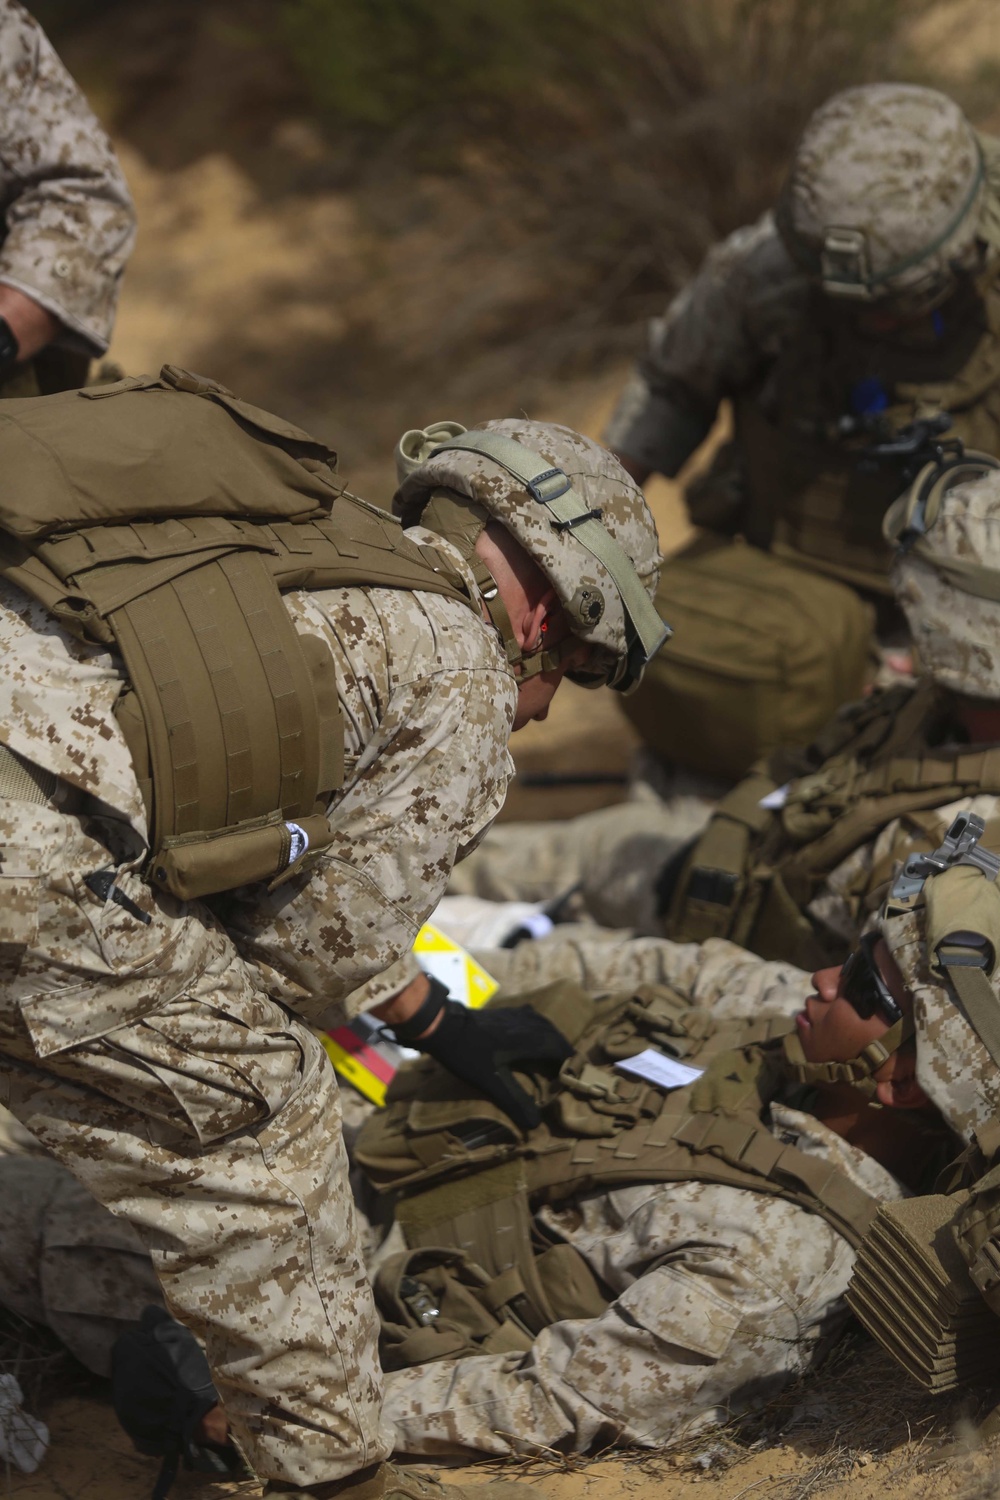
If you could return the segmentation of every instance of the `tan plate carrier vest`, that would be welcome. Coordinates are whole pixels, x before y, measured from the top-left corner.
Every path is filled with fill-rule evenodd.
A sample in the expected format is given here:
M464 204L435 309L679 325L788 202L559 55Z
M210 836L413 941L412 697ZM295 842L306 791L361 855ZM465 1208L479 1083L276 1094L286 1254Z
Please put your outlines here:
M665 936L676 941L698 941L722 936L766 958L786 961L808 970L842 958L842 943L833 954L805 911L827 876L852 852L875 837L892 820L906 815L919 824L920 817L961 798L981 793L1000 794L1000 747L900 755L899 749L921 743L924 729L941 711L932 685L922 684L915 688L898 686L859 704L818 740L808 753L816 769L791 781L785 803L778 811L760 807L761 799L778 787L772 764L759 767L723 798L688 858L676 884L664 922ZM854 893L859 903L892 875L892 860L866 873L864 890ZM926 849L936 846L939 819L926 818Z
M657 986L596 1001L568 982L558 982L521 999L552 1020L577 1049L556 1078L517 1074L542 1107L543 1124L523 1135L499 1108L426 1059L400 1071L390 1088L387 1108L365 1122L355 1156L379 1190L399 1194L394 1211L410 1249L386 1261L376 1280L376 1296L383 1324L383 1358L389 1368L469 1353L528 1348L540 1329L562 1318L598 1316L610 1300L579 1253L566 1243L542 1243L532 1214L541 1205L630 1184L697 1181L730 1185L791 1201L825 1218L855 1245L872 1224L877 1204L832 1165L779 1141L762 1121L784 1075L780 1038L793 1024L785 1017L719 1024L668 988ZM613 1064L651 1045L674 1057L707 1065L702 1078L670 1093L616 1071Z
M923 1387L939 1393L970 1383L996 1384L1000 1302L1000 1122L992 1121L977 1131L975 1141L939 1176L936 1193L883 1204L859 1250L847 1296L848 1304L865 1327Z
M776 421L766 417L755 390L734 400L735 439L741 453L748 492L748 535L781 556L858 586L891 596L887 575L891 555L881 535L882 517L900 490L899 468L889 465L869 473L858 467L865 443L830 442L797 429L795 415L800 382L808 383L826 357L805 321L798 339L783 350L771 379L782 387L781 413ZM968 446L995 453L1000 437L1000 267L994 265L979 279L986 326L961 369L944 379L922 383L897 381L893 387L894 403L883 415L896 430L917 419L945 412L953 417L949 437L958 437ZM830 409L831 422L842 413Z
M309 838L309 858L330 842L326 808L343 783L343 729L330 651L321 639L297 634L280 591L365 586L431 591L460 600L478 613L461 580L438 553L407 540L394 517L344 492L334 476L336 454L298 427L233 397L223 386L168 365L158 377L130 377L113 385L0 404L0 573L40 602L73 635L120 652L130 681L116 708L150 815L150 879L183 899L213 894L248 882L296 873L303 860L289 864L295 822Z

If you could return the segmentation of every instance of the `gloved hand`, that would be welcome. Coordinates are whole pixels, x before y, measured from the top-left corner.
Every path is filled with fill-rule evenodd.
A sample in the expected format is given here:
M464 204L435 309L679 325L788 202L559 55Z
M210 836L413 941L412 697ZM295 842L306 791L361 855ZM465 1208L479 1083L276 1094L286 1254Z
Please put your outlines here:
M536 1104L512 1076L512 1063L544 1062L559 1065L574 1052L571 1045L552 1023L529 1006L480 1010L472 1010L451 999L444 999L439 1009L441 1020L430 1035L416 1039L409 1035L400 1038L400 1028L395 1028L397 1037L435 1059L458 1078L475 1086L501 1107L522 1130L538 1126L541 1116Z

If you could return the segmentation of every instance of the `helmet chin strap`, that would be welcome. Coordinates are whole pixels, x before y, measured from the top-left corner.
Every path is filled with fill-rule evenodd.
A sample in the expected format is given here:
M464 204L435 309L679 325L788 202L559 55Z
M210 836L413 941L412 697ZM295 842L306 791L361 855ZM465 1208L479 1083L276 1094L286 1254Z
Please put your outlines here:
M848 1084L870 1100L876 1095L877 1084L874 1074L916 1031L912 1014L901 1017L882 1037L869 1043L857 1057L843 1062L812 1063L806 1059L799 1036L790 1032L782 1041L788 1071L797 1082L805 1084Z
M421 518L421 523L447 540L461 553L473 575L491 621L499 636L508 662L516 671L519 683L555 668L578 646L578 639L570 635L556 646L548 647L541 643L534 650L524 650L519 642L496 580L488 566L475 549L476 541L490 518L488 512L476 502L460 499L443 490L433 494Z

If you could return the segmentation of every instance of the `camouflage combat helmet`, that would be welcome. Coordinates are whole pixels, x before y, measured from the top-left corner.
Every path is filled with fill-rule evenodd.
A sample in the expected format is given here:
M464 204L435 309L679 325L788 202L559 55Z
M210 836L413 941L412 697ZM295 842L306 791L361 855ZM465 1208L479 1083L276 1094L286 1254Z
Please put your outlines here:
M1000 242L994 143L980 138L954 102L937 91L912 85L874 84L838 92L814 113L801 137L776 212L777 226L790 257L820 283L828 295L867 301L890 299L904 312L929 309L947 297L960 270L974 271Z
M921 669L943 687L978 698L1000 700L1000 462L987 455L966 451L950 463L927 465L907 492L888 509L883 528L887 540L897 548L890 574L895 594L906 615L917 648Z
M646 663L670 634L652 606L661 562L655 524L641 492L614 457L596 443L560 425L511 419L489 422L468 432L449 422L405 434L396 453L401 482L392 507L405 526L422 524L456 544L471 563L511 663L526 677L556 666L562 654L559 647L528 652L520 649L491 575L473 551L476 539L491 517L502 523L545 573L567 615L573 641L588 641L595 649L587 671L571 674L586 686L607 683L623 692L637 684Z
M996 883L1000 857L978 844L985 826L980 818L963 813L954 820L941 846L930 855L912 854L896 880L880 916L880 930L913 997L918 1081L953 1130L968 1142L974 1133L1000 1114L1000 888Z

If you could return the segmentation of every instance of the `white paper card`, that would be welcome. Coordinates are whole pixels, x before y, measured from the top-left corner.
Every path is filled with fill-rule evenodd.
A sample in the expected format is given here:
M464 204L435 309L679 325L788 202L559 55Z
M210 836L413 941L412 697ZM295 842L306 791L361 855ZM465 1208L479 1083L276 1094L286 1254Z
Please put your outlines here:
M704 1069L690 1066L653 1049L649 1048L631 1058L617 1062L616 1067L620 1070L638 1077L657 1086L668 1090L685 1086L693 1082L702 1075Z
M772 791L759 800L758 806L765 810L781 810L786 804L791 783L786 784Z

